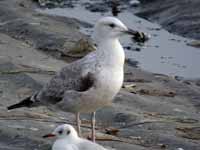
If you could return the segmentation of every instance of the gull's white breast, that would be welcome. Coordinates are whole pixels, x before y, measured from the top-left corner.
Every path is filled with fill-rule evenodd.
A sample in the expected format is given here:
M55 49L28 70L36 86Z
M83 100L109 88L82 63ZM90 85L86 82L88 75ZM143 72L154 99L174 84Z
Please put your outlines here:
M114 97L119 91L121 88L123 81L123 68L117 68L119 69L106 67L105 68L101 70L101 72L97 75L98 77L97 85L99 92L101 95L102 99L105 99L111 101Z
M77 146L74 144L68 143L67 140L63 139L57 139L53 145L52 150L79 150Z

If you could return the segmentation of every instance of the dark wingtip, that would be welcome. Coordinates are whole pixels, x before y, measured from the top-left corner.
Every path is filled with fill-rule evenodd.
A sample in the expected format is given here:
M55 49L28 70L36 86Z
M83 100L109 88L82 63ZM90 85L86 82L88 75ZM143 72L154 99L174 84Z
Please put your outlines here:
M30 97L27 98L18 103L7 107L7 110L10 110L23 107L31 107L31 106L33 103L34 102L30 100Z
M14 105L9 106L8 105L7 110L11 110L19 107L17 107L17 104L16 104Z

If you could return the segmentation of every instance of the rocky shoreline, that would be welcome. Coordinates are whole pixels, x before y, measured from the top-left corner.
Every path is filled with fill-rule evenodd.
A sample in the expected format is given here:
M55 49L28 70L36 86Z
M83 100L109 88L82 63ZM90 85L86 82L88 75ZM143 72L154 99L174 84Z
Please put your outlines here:
M136 14L137 15L144 18L149 19L149 20L158 22L160 24L170 32L178 34L182 36L196 39L200 39L200 35L199 34L200 30L199 25L200 27L200 13L199 9L200 5L200 1L198 0L189 0L191 1L185 0L166 0L162 1L158 0L150 0L152 1L146 0L141 0L142 4L141 11Z
M8 112L5 107L14 103L40 89L52 76L57 71L67 63L84 55L90 51L84 51L90 49L90 43L86 42L90 39L79 31L79 26L89 26L89 24L70 18L58 17L45 15L34 11L36 5L30 1L24 0L2 0L0 3L0 99L0 136L0 150L31 150L35 149L50 150L52 142L42 139L42 136L52 130L57 125L63 123L69 123L74 124L74 114L51 110L44 107L29 109L20 109ZM114 100L112 107L104 108L97 112L98 136L99 142L105 146L114 148L118 150L122 149L131 150L160 150L158 149L175 150L181 148L185 150L190 149L195 150L199 150L200 130L200 91L199 80L186 80L172 77L160 74L154 74L126 64L125 67L125 79L123 87L121 91ZM83 122L84 136L88 138L90 124L88 121L90 116L86 114L82 116ZM115 132L111 132L115 129L119 129ZM76 43L82 43L81 45Z
M200 23L200 15L199 8L200 4L199 0L189 0L191 1L185 0L166 0L162 1L158 0L147 0L125 1L117 1L119 0L113 1L100 1L96 0L93 4L85 2L86 9L88 9L93 12L104 12L108 11L111 7L115 7L117 8L112 11L117 11L112 13L119 13L120 9L122 9L126 8L134 10L138 8L139 6L139 11L136 11L136 15L149 20L151 21L158 22L156 23L163 25L161 26L170 32L189 38L196 39L200 39L199 33L200 31L199 27ZM74 7L74 3L76 3L76 1L57 0L39 0L37 1L41 7L50 7L48 8L57 7Z

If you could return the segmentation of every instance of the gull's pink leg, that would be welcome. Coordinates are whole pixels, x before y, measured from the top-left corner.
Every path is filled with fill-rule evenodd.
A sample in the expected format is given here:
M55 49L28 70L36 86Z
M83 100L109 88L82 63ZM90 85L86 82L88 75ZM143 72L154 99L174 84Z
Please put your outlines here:
M78 111L76 114L76 118L77 128L77 132L79 136L80 137L81 137L81 133L80 124L81 126L80 113Z
M91 119L92 131L92 141L95 142L95 112L93 112L92 115Z

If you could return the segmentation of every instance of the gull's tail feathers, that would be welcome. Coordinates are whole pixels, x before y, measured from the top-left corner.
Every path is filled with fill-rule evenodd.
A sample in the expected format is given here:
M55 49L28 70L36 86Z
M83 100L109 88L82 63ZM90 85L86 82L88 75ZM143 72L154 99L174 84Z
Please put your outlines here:
M30 107L28 108L33 107L34 107L36 102L36 101L32 99L37 95L33 95L35 96L31 96L26 98L18 103L12 105L7 107L8 110L10 110L23 107Z

